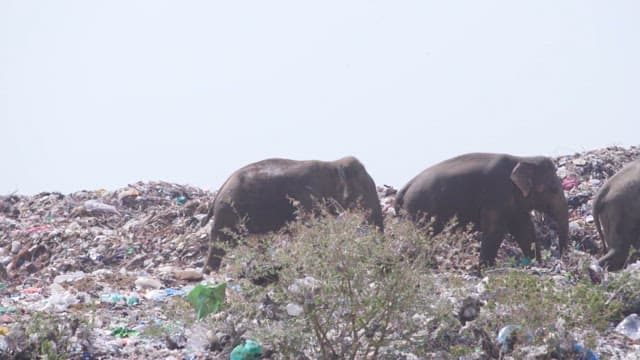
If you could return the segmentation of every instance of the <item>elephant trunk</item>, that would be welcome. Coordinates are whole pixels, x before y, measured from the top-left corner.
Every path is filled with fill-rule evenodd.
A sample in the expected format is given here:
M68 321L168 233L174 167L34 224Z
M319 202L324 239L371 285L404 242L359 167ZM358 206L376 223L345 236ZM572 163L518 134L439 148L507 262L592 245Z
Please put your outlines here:
M370 207L371 214L369 215L368 222L375 225L378 229L380 232L384 232L384 225L382 212L379 200L378 200L376 196L375 203L371 205L371 209Z
M552 218L556 221L559 241L559 249L561 255L563 253L568 243L568 219L569 215L567 202L563 192L561 190L559 194L552 199L549 209L549 212Z
M379 199L375 190L375 184L372 183L370 187L368 185L369 191L363 192L359 206L360 206L362 210L366 212L366 222L372 225L375 225L380 232L384 232L384 224L381 205Z

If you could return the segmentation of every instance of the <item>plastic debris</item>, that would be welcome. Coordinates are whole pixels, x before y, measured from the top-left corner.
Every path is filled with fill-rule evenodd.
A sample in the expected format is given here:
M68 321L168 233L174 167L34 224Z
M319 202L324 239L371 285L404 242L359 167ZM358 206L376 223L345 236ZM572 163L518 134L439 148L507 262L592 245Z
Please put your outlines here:
M165 301L168 297L177 296L183 296L187 294L184 290L169 288L166 289L156 290L150 290L145 293L144 297L151 300L158 301Z
M572 189L576 187L580 182L577 177L573 176L569 176L562 180L562 186L565 191L571 190Z
M640 339L640 317L635 313L628 316L620 323L616 326L615 331L626 336L627 337L635 341Z
M140 299L137 295L133 294L127 297L118 293L112 294L103 294L100 298L102 302L110 303L115 304L121 303L130 306L136 305L140 303Z
M111 334L112 336L121 337L121 338L126 337L134 337L139 335L139 331L127 328L128 327L118 327L112 329Z
M119 294L115 293L117 294L103 294L101 297L101 301L105 302L114 303L122 302L126 301L126 299L123 295Z
M244 343L239 345L234 348L230 355L230 360L250 360L259 359L262 355L262 345L256 341L250 339L246 339Z
M598 360L600 359L598 355L589 348L586 348L583 344L579 343L574 343L572 347L572 350L577 354L581 355L580 359L583 360Z
M187 296L189 302L196 310L196 316L198 320L202 319L211 313L218 311L224 302L225 296L226 283L221 283L213 286L202 285L200 284L195 287Z
M5 327L0 327L0 335L5 336L9 334L9 328Z
M82 271L75 271L77 272L68 273L59 275L55 277L53 281L58 284L66 282L70 282L79 280L85 277L86 274Z
M501 346L501 350L505 353L508 353L512 351L515 344L518 343L527 343L532 341L533 336L528 330L524 330L521 326L517 325L507 325L500 330L497 337L498 342Z
M514 265L520 267L525 267L531 265L532 261L532 259L528 257L525 257L521 259L516 261Z
M298 316L302 314L303 312L303 307L298 304L293 303L289 303L288 305L287 303L286 309L287 313L291 316Z
M121 215L119 211L115 207L111 205L105 204L95 200L88 200L83 204L83 208L78 209L81 214L83 209L87 213L93 215L106 214Z
M183 270L179 270L174 272L174 275L177 279L189 281L197 281L202 280L203 276L202 272L200 270L192 269L187 269Z
M136 305L140 303L140 299L137 296L133 295L127 299L127 304L128 306L132 306Z
M468 322L472 321L477 318L480 312L481 308L484 304L478 299L473 297L466 297L463 301L459 310L457 316L459 320L463 326Z
M145 277L139 277L135 282L136 287L140 289L158 289L162 287L162 283L158 280L153 278Z
M80 303L80 301L77 297L72 294L63 287L57 283L53 283L49 288L51 295L50 297L46 299L43 308L40 310L51 310L55 312L62 312L67 310L69 306Z
M498 343L502 346L502 350L506 353L512 352L514 343L516 342L517 332L521 330L521 327L517 325L507 325L500 330L497 337Z

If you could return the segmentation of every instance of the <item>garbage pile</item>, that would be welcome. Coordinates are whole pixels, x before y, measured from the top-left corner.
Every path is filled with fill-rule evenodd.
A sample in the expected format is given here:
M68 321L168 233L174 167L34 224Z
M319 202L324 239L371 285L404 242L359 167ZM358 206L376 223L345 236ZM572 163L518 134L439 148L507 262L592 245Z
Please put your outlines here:
M158 358L191 359L218 358L225 348L227 358L240 358L242 352L255 354L264 351L256 341L201 327L199 323L183 324L176 330L170 303L177 298L185 304L196 304L199 318L220 306L220 296L215 302L205 303L193 294L212 296L225 288L234 301L242 301L241 289L226 273L203 275L200 270L207 252L209 227L201 225L216 194L195 187L164 182L138 182L117 190L80 191L70 194L47 192L31 196L12 194L0 197L0 358L6 352L31 354L26 346L38 338L39 347L54 337L48 329L56 328L60 335L50 351L64 347L71 358ZM570 212L570 239L575 251L585 252L597 257L601 247L591 212L591 199L603 183L630 161L640 158L640 147L611 147L554 158L568 200ZM383 212L388 217L396 216L393 204L396 191L392 186L377 187ZM535 215L538 236L549 241L555 236L553 228L542 216ZM519 251L515 243L504 242L502 254L512 254ZM275 310L294 316L299 315L303 309L290 307ZM634 317L619 326L629 333L638 320ZM89 314L90 323L79 321L79 314ZM166 336L152 336L154 329L161 329ZM640 331L627 336L633 339L640 338Z
M189 282L202 280L201 268L207 249L207 227L201 227L200 222L205 216L215 194L198 188L162 182L139 182L115 191L79 191L68 195L45 192L33 196L11 195L0 197L0 323L12 325L28 322L32 313L40 312L67 313L75 307L93 304L106 310L116 306L131 309L134 316L149 322L152 316L135 315L149 310L143 304L153 305L173 296L185 296L191 286ZM84 352L87 358L113 353L139 331L135 329L144 325L106 311L95 320L104 327L93 334L90 351L78 340L76 352ZM25 331L18 326L0 339L0 353L11 344L10 337ZM132 355L141 350L131 346Z
M137 183L113 192L103 191L81 191L67 195L56 193L42 193L32 196L12 195L0 198L0 227L4 243L0 251L0 261L14 277L36 277L44 281L49 281L59 274L76 271L90 272L107 267L123 267L128 270L151 268L168 263L178 266L198 266L206 247L206 233L200 230L200 221L205 215L213 194L196 188L160 182L150 183Z
M562 183L567 199L570 212L569 236L576 249L595 254L602 248L602 242L598 235L593 223L592 208L592 198L607 179L619 171L625 164L640 158L640 148L633 146L629 148L612 147L564 156L556 158L557 174L562 179Z

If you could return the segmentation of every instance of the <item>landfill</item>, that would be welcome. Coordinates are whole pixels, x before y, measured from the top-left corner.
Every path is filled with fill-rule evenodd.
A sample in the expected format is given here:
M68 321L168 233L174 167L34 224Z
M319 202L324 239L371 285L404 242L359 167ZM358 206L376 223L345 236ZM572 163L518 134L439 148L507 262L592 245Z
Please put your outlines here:
M258 345L259 339L247 339L222 330L203 327L201 323L175 323L173 303L189 305L188 296L197 286L226 285L227 301L242 301L241 289L232 275L221 272L208 275L200 272L207 252L209 227L201 225L215 196L214 192L192 186L156 181L134 183L116 190L83 190L68 194L45 192L31 196L16 194L0 195L0 356L30 355L34 350L32 338L53 339L46 327L57 323L56 334L61 340L43 342L59 350L63 346L68 357L80 359L125 358L204 359L237 358L241 347L268 348L269 344ZM571 250L593 260L599 258L602 245L593 224L590 200L604 182L629 162L640 158L640 147L611 147L562 156L554 159L569 205ZM589 350L606 358L632 358L640 353L640 343L629 340L615 331L616 324L612 324ZM387 219L397 216L393 204L395 188L385 185L377 187L381 205ZM554 242L554 229L542 215L535 214L537 235L541 241ZM303 316L302 305L286 302L273 311L295 317ZM505 261L507 255L518 251L516 243L505 241L497 262ZM607 278L607 272L592 265L590 269L595 284ZM568 264L552 269L562 275L576 270ZM495 333L487 338L497 347L505 346ZM267 349L259 357L277 356L278 349ZM154 336L154 329L162 329L161 336ZM482 277L474 282L482 287ZM551 271L538 268L530 271Z

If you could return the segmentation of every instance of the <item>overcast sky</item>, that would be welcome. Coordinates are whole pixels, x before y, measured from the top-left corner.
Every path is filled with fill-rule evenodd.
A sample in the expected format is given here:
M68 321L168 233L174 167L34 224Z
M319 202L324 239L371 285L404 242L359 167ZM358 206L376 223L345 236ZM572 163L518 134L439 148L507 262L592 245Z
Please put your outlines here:
M612 145L639 145L640 130L640 1L478 1L262 1L22 1L0 1L0 194L121 188L139 180L164 180L215 189L238 167L269 157L331 160L352 154L362 161L377 183L400 187L427 166L462 153L476 151L555 156Z

